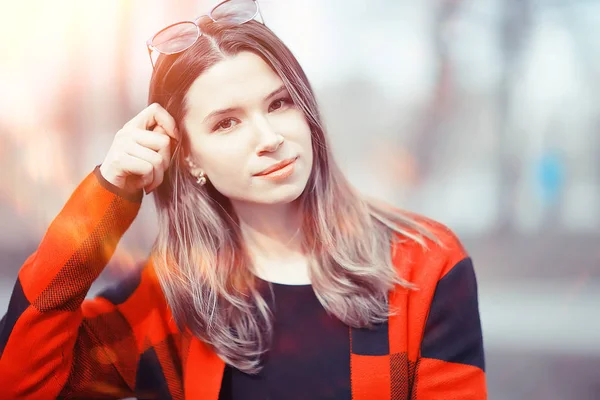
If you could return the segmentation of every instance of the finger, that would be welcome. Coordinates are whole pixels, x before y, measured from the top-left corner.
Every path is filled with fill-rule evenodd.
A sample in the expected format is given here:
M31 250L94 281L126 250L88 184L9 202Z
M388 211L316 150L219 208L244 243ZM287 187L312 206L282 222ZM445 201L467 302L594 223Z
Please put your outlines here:
M136 157L130 155L125 153L121 157L119 161L121 169L128 175L139 179L140 185L135 189L139 189L147 185L153 181L153 165L149 162L140 158Z
M164 174L163 161L161 156L157 153L149 149L140 146L135 150L140 153L134 153L133 155L146 160L152 159L151 163L153 166L153 170L152 179L144 182L145 186L146 193L150 193L162 183L164 178Z
M147 184L146 191L149 192L161 184L164 176L164 161L161 155L154 151L146 147L140 145L136 143L134 143L126 149L126 153L134 157L141 159L150 163L153 167L153 178L151 182Z
M172 148L172 143L170 138L169 140L169 145L162 148L158 150L158 154L162 157L163 161L164 170L167 170L169 167L171 162ZM154 128L154 132L165 135L164 134L164 130L161 126L157 126Z
M154 115L154 119L155 123L163 129L163 133L169 135L173 140L179 141L179 136L177 128L175 119L163 108L159 106L160 107Z
M155 169L162 169L163 163L163 158L155 151L151 149L134 142L133 141L130 145L125 148L125 152L130 155L139 158L152 164Z
M174 119L162 106L157 103L153 103L140 112L140 113L129 122L126 125L130 124L139 129L149 130L153 128L157 125L159 125L164 129L165 133L177 141L176 124Z
M161 132L165 131L161 127L159 131L153 131L138 129L132 129L130 134L134 142L155 151L159 151L163 149L169 149L171 140L173 140L169 136ZM158 125L155 129L159 128Z

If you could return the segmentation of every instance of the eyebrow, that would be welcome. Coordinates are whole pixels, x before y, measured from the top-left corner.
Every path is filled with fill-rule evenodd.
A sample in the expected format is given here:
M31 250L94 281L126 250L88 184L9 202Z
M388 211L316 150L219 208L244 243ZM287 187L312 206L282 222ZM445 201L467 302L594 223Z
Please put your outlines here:
M225 114L231 113L239 110L239 107L231 107L224 109L216 110L210 113L204 118L203 123L206 123L209 119ZM287 88L284 84L277 89L272 92L265 97L265 101L270 99L287 90Z

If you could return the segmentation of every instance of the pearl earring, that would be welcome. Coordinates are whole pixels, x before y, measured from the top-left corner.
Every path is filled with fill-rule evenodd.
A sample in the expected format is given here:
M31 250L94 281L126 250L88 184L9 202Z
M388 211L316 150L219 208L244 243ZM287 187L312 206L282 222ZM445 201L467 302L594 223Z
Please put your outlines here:
M202 171L195 177L197 178L196 183L201 186L205 185L207 181L207 179L204 172ZM188 157L185 159L191 171L195 168L195 164L193 162L190 157Z
M197 177L196 183L201 186L205 185L207 181L206 177L204 173L205 172L201 172Z

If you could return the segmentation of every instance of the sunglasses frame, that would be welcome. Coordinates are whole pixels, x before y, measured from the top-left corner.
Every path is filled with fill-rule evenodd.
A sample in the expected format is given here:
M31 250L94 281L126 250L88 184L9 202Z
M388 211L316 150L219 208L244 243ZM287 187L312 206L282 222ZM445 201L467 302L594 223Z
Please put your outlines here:
M214 22L219 22L213 16L214 11L224 4L236 0L224 0L212 8L208 14L204 14L197 17L192 21L180 21L167 26L168 27L163 28L150 37L146 42L148 52L152 67L155 68L154 62L152 58L152 52L155 51L161 54L168 55L178 54L185 51L194 45L202 35L198 22L201 18L207 16ZM195 26L197 33L196 39L188 46L181 50L170 52L161 51L152 44L153 40L160 34L173 27L181 24L192 24ZM264 18L260 9L260 6L257 0L249 0L255 3L256 10L252 17L245 21L239 23L238 25L243 24L255 19L257 15L260 16L260 21L264 26L265 24Z

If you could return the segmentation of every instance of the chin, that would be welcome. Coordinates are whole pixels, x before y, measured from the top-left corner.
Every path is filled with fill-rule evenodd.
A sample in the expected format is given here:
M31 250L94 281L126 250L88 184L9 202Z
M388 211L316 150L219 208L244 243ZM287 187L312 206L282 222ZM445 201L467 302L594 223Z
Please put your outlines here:
M260 194L256 197L256 202L266 204L284 204L291 203L298 199L304 191L305 185L293 184L287 184L267 191Z
M301 173L284 182L279 183L267 182L254 182L246 186L244 190L240 188L232 192L222 191L223 195L235 202L251 203L268 205L287 204L294 202L302 195L309 181L309 174L306 174L305 171L296 171Z

